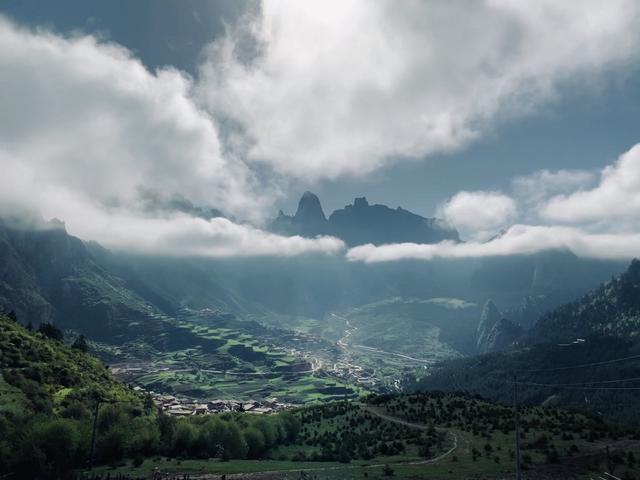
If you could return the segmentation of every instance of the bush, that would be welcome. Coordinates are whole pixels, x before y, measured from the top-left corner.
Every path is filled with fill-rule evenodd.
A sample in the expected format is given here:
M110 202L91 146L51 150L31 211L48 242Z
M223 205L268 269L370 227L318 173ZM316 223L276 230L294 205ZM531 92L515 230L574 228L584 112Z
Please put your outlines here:
M67 419L48 419L40 422L34 426L31 435L31 439L33 446L37 451L41 452L44 457L46 467L53 476L61 476L72 469L77 459L80 442L80 435L77 422Z

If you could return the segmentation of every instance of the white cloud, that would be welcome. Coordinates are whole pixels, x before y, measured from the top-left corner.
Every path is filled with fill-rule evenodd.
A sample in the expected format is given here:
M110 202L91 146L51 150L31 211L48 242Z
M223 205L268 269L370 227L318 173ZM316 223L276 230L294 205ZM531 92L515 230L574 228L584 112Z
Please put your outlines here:
M544 218L550 221L573 223L598 223L623 229L640 229L640 143L619 157L616 163L607 167L601 172L599 184L593 188L553 197L542 208L541 213Z
M616 162L602 170L598 184L592 188L585 190L586 185L592 184L595 176L589 172L577 171L537 172L529 176L516 178L512 184L524 199L525 212L520 216L546 220L546 225L515 224L501 235L486 242L474 241L466 243L444 242L432 245L407 243L378 246L364 245L350 249L345 256L348 260L370 263L408 259L461 258L525 255L547 250L568 250L581 257L627 260L640 255L640 143L619 157ZM469 228L481 229L495 217L497 225L500 218L514 218L513 200L500 194L483 192L460 192L442 207L447 219ZM573 189L573 192L553 196L549 198L551 194Z
M446 221L464 232L468 232L476 238L480 238L495 234L499 230L513 221L517 214L517 207L515 201L510 197L499 192L483 191L460 191L440 207L440 213Z
M190 99L191 80L178 71L166 68L153 74L121 47L99 43L91 36L66 39L46 32L30 32L19 29L0 17L0 66L2 84L0 103L3 126L0 130L0 142L4 162L12 162L5 170L10 178L19 172L33 181L33 185L57 184L84 193L101 202L135 203L140 186L169 195L181 193L196 203L212 205L235 214L255 208L260 203L254 191L252 174L242 162L223 156L215 124Z
M551 226L514 225L499 237L487 242L456 243L448 241L430 245L409 243L375 246L370 244L351 248L346 255L347 260L369 263L384 262L410 259L429 260L437 258L472 258L531 254L547 250L568 250L579 256L585 257L628 260L640 254L640 233L619 234L601 233L588 233L576 228Z
M222 153L215 122L191 100L191 80L179 71L164 69L152 74L125 49L112 44L99 43L93 36L66 38L43 31L29 31L19 28L0 16L0 204L3 213L17 209L32 209L47 217L57 217L65 220L71 233L101 242L110 247L185 255L195 254L216 256L264 254L287 255L313 251L335 252L343 248L337 239L287 239L222 219L206 221L172 213L148 211L149 192L167 200L178 194L197 205L216 207L226 212L251 218L271 204L264 199L272 192L259 185L245 163Z
M529 175L516 177L512 182L514 194L521 198L528 206L533 207L539 206L543 202L547 200L552 196L564 193L573 192L579 189L585 188L592 184L596 178L595 172L583 170L562 170L552 171L544 169Z
M553 99L564 82L594 81L597 74L637 60L640 35L638 24L640 5L634 0L555 1L497 0L454 2L338 0L293 1L265 0L256 16L247 16L226 38L211 45L198 85L198 95L210 111L231 126L230 143L253 161L265 162L281 172L307 178L334 178L343 174L361 175L401 158L418 157L460 148L505 117L530 111L541 103Z

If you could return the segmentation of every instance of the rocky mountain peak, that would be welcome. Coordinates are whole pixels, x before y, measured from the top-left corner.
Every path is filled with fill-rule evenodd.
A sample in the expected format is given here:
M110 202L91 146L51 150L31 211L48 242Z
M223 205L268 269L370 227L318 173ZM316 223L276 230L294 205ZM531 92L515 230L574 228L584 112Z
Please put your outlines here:
M354 204L353 204L355 208L362 208L370 206L367 200L366 197L358 197L354 199Z
M319 199L317 195L309 191L305 191L300 200L298 206L295 216L296 220L304 222L326 222L326 218Z

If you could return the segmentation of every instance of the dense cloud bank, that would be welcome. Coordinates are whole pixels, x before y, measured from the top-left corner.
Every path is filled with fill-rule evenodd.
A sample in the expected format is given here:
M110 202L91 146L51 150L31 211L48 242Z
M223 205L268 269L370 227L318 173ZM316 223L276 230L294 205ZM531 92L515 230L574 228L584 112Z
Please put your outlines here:
M0 16L0 216L28 209L46 218L61 217L72 234L119 249L175 255L231 256L304 254L310 252L341 253L345 245L336 238L282 237L258 228L286 184L298 178L316 180L344 175L362 176L393 163L465 147L506 118L525 114L560 95L563 88L637 62L639 52L638 2L624 0L575 2L494 0L467 4L349 0L300 2L266 1L229 27L227 35L206 47L197 79L169 67L151 72L127 49L89 35L64 36L44 30L26 30ZM600 174L576 171L541 172L514 180L513 191L462 192L442 204L441 214L473 240L465 244L364 246L348 251L349 260L371 261L442 256L502 255L547 248L568 248L581 255L614 257L637 254L640 173L637 146ZM480 243L502 229L506 232L490 242Z
M261 217L273 194L267 185L258 183L250 169L242 162L223 152L214 120L194 103L190 95L193 80L171 68L152 73L126 50L116 45L101 43L91 36L66 38L46 32L22 30L0 16L0 109L4 125L0 129L0 214L10 214L17 210L32 210L47 218L56 217L64 219L70 232L85 239L97 240L109 247L164 254L219 256L254 255L291 255L309 252L333 252L341 250L342 242L336 239L308 239L282 237L222 218L202 219L158 207L178 198L195 205L214 206L230 214L252 219ZM154 198L155 206L149 206L149 198Z
M343 174L358 176L398 161L461 149L505 119L532 112L540 105L556 98L563 87L597 81L601 74L638 59L640 34L637 28L640 6L634 0L542 1L493 0L462 2L439 2L380 0L323 0L298 2L262 1L262 7L231 28L227 36L210 46L197 91L202 102L214 114L231 120L235 126L234 145L251 161L265 163L286 174L304 178L335 178Z

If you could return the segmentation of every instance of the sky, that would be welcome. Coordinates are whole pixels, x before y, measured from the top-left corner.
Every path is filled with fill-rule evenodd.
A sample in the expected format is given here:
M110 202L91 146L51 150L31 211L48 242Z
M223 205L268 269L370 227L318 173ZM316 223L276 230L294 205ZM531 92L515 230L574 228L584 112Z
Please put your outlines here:
M569 248L581 255L601 257L602 241L616 244L607 255L634 256L640 227L638 128L640 117L640 59L639 4L631 0L570 2L499 0L464 2L361 0L295 2L289 1L61 1L7 0L0 4L0 55L4 135L0 132L0 161L9 173L1 183L4 208L30 207L64 219L72 233L116 247L170 254L188 244L187 254L222 256L239 254L265 254L343 251L338 239L291 239L268 234L259 229L279 208L292 213L303 190L318 193L327 214L364 195L373 203L401 206L422 215L443 217L461 231L468 246L388 246L385 251L369 246L345 255L355 261L507 254L541 248ZM194 204L221 209L231 218L207 223L169 208L173 194ZM487 246L483 242L501 232L501 244Z

